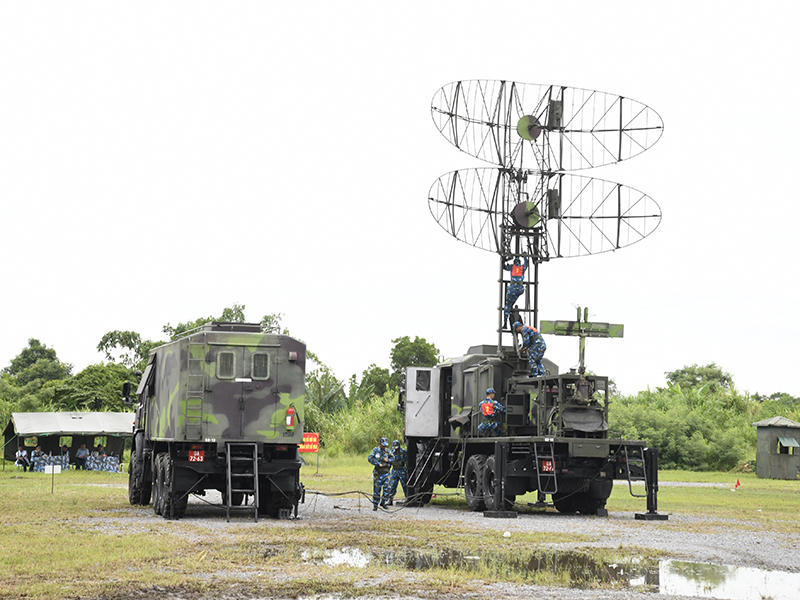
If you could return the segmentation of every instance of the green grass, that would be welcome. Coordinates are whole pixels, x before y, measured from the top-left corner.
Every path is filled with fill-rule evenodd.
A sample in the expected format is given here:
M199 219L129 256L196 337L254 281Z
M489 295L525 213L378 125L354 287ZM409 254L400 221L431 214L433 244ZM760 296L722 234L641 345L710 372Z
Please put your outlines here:
M800 531L800 481L760 479L754 473L736 473L673 471L661 471L659 475L658 509L660 513L679 513L704 517L711 520L729 518L751 521L755 527L770 522L777 529L783 531ZM316 455L308 454L306 458L309 464L301 469L301 478L308 490L330 493L342 493L360 490L367 495L371 494L371 467L364 456L342 455L332 458L321 455L317 472ZM646 499L631 496L628 486L617 483L606 507L611 511L646 512ZM457 510L468 510L463 495L463 491L435 486L432 505L452 507ZM518 505L524 507L537 501L537 493L530 493L517 498ZM672 482L724 484L724 487L697 487L667 485ZM644 494L644 485L633 485L634 494ZM738 479L742 485L732 493ZM399 489L398 498L403 496Z
M70 471L54 476L20 472L8 463L0 475L0 515L5 553L0 556L0 598L26 597L33 599L104 596L108 597L154 586L182 588L212 594L216 586L229 587L234 580L241 590L252 588L254 595L341 594L381 595L380 582L390 579L399 593L457 593L471 590L475 579L535 583L546 585L583 585L579 574L556 570L532 573L502 567L538 552L544 561L550 560L546 545L569 543L574 547L596 541L590 536L551 534L542 532L516 533L510 538L499 537L497 532L444 520L419 522L409 518L373 519L347 512L339 520L306 518L297 522L261 520L249 527L228 526L217 519L213 530L202 520L165 521L152 519L151 508L131 507L127 500L127 474ZM656 526L685 531L717 530L732 518L744 522L740 526L797 533L800 529L800 482L761 480L751 474L661 472L660 481L724 483L724 487L661 486L658 512L703 517L696 520L674 519ZM321 557L326 551L349 547L383 556L413 551L436 557L449 548L482 556L481 563L468 571L456 564L417 572L377 559L364 569L327 565L303 559L303 551ZM317 471L316 455L305 454L308 465L301 469L301 479L309 491L371 495L371 468L364 455L329 457L321 454ZM600 561L619 562L636 555L654 561L655 553L638 548L623 547L612 549L575 550ZM616 486L607 506L612 511L645 512L646 500L629 497L627 486ZM436 487L433 504L454 511L468 511L460 491ZM534 493L517 499L522 503L536 501ZM742 484L736 492L730 492L738 478ZM652 526L631 520L631 527Z

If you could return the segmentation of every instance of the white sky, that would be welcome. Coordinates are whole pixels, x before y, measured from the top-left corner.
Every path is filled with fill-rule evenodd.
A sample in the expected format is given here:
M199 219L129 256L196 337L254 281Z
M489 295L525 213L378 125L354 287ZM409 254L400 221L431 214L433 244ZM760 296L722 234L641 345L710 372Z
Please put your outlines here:
M666 131L656 146L632 160L587 173L642 190L662 206L663 223L649 239L612 254L553 261L541 267L541 319L573 318L575 305L589 306L594 320L625 324L625 339L588 341L587 367L615 378L623 393L664 385L664 372L713 361L732 374L739 389L767 394L781 390L799 397L797 296L799 195L792 176L799 162L798 75L800 4L793 2L461 2L34 2L0 4L0 315L0 367L7 365L35 336L79 370L104 358L95 348L103 334L114 329L139 331L146 339L161 339L160 326L218 313L235 302L244 303L249 320L281 311L285 324L344 379L374 363L388 368L392 338L420 335L449 356L463 354L470 345L495 342L498 257L448 238L429 214L426 197L433 182L449 170L488 165L459 152L436 131L430 115L430 100L441 86L462 79L501 79L595 89L634 98L659 112ZM548 357L565 369L577 363L577 339L548 337Z

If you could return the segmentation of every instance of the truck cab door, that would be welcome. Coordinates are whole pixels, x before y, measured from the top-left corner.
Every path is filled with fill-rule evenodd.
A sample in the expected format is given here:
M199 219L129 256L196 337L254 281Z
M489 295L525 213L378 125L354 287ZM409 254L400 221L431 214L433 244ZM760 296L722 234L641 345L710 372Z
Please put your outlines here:
M243 347L218 346L212 346L210 350L211 361L214 365L214 375L210 378L211 386L210 400L213 407L213 413L226 416L227 426L222 433L225 438L239 438L243 437L244 413L246 409L245 386L248 378L244 377L244 351Z
M441 404L439 396L440 372L438 367L427 368L419 367L409 367L407 371L406 384L405 430L408 437L438 437L441 419Z

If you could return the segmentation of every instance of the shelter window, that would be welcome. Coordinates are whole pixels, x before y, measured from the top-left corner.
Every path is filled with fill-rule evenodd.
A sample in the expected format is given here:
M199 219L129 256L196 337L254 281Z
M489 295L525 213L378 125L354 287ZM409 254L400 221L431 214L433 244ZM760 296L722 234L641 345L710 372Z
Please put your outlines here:
M233 352L222 351L217 355L217 379L233 379L235 375L235 356Z
M417 371L416 376L416 385L415 387L416 391L430 391L431 377L431 371Z
M252 375L253 379L266 380L270 378L270 355L267 353L255 353L252 357Z
M799 453L800 445L797 440L793 437L789 437L779 436L778 441L777 453L780 454L795 455Z

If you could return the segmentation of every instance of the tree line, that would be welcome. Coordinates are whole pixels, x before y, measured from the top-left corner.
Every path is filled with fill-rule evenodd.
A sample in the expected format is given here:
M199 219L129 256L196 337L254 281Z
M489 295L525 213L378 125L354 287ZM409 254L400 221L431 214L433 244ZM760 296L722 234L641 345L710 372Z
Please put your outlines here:
M778 415L800 422L800 399L781 392L766 396L739 392L730 375L713 363L704 366L692 365L665 374L667 385L628 396L613 392L609 426L613 434L629 439L640 439L659 449L661 467L696 470L728 470L754 458L756 433L751 423ZM121 392L124 381L137 382L135 371L142 370L152 349L210 321L245 322L245 307L236 303L216 317L210 316L162 326L163 340L145 340L138 332L117 330L106 333L96 347L107 359L73 374L73 366L60 360L55 350L34 338L0 373L0 422L5 426L12 412L75 411L124 411ZM310 350L306 381L305 431L319 431L326 451L333 453L367 453L381 436L402 440L403 420L397 406L406 366L434 366L440 359L437 347L423 338L404 336L393 340L387 369L371 363L360 376L340 381L320 357ZM291 334L282 324L282 314L267 314L259 320L263 332Z
M54 348L49 348L38 339L30 338L27 345L0 373L0 421L4 427L14 412L125 411L121 390L126 381L136 383L138 379L136 372L144 370L151 350L211 321L246 322L244 305L234 304L215 316L204 316L174 325L168 323L162 327L163 338L150 341L135 331L118 330L110 331L99 340L97 350L105 356L105 361L87 367L73 375L73 365L62 361ZM349 381L341 381L313 350L307 350L307 417L306 430L321 432L329 448L351 451L351 444L345 440L343 431L351 431L356 440L366 436L377 438L385 435L399 437L402 433L402 421L396 409L397 395L407 366L433 366L439 359L439 350L423 338L405 336L393 340L389 368L382 368L373 363L362 372L361 379L353 375ZM282 313L264 315L259 321L262 332L292 335L282 324ZM357 421L382 434L376 435L354 432ZM364 415L376 412L382 414L377 421L372 417L367 426ZM347 421L345 428L339 421Z

